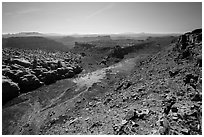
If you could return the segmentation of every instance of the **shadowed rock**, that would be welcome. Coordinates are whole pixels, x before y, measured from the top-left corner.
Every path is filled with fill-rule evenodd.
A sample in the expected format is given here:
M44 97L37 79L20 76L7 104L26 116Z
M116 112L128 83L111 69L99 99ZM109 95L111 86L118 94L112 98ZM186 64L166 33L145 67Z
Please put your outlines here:
M4 104L8 101L18 96L20 92L20 88L17 86L19 85L13 82L9 79L7 79L3 78L2 81L2 103Z
M32 64L28 61L24 59L13 59L12 63L13 62L15 64L22 65L20 66L26 67L30 67L31 65Z

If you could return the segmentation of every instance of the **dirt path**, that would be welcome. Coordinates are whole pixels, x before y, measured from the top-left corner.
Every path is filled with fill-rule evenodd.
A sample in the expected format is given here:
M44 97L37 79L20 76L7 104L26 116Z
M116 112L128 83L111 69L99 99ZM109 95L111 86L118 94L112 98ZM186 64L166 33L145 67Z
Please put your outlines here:
M85 74L75 79L73 79L73 82L77 84L78 88L80 88L86 86L88 88L89 88L95 83L101 82L101 80L105 78L107 73L110 74L124 73L127 72L131 71L133 69L138 58L137 56L136 58L134 58L128 59L113 65L106 68L103 68L87 74Z

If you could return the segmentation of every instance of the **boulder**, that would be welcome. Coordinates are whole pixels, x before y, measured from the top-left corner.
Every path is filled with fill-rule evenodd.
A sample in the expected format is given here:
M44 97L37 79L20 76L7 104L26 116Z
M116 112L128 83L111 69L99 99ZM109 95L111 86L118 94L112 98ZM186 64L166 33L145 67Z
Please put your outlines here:
M59 60L57 62L57 68L59 68L63 66L62 62Z
M66 69L68 69L69 71L73 71L75 70L71 67L66 67Z
M41 66L44 68L49 69L49 67L47 63L48 62L46 62L42 60L40 63L40 67Z
M17 70L22 68L23 67L17 64L14 64L10 66L12 70Z
M101 60L100 64L105 65L107 64L107 60L106 59L102 59L102 62Z
M11 61L15 64L22 65L20 66L26 67L30 67L31 65L32 64L28 61L22 58L20 59L14 59Z
M19 83L19 82L21 78L22 77L26 75L31 74L29 72L20 70L16 70L18 71L14 74L15 79L12 81L14 81L18 83Z
M3 62L7 64L12 64L12 59L10 58L6 58L8 59L3 59ZM8 56L9 56L9 55L8 54Z
M59 67L55 64L50 64L49 66L51 70L54 70L58 68Z
M63 75L69 72L69 69L62 67L64 68L58 68L57 70L57 74L62 75Z
M2 63L2 69L4 69L8 67L7 65L3 65Z
M37 77L43 73L49 71L45 68L38 68L31 70L33 71L35 76L37 76Z
M11 71L10 68L6 67L7 68L2 68L2 75L6 75L5 76L7 75L5 74Z
M59 68L55 71L52 72L56 72L57 77L58 79L69 78L73 77L75 74L72 67L61 67L63 68Z
M51 70L54 70L58 68L58 65L59 67L61 62L57 61L59 60L55 60L53 61L47 61L46 63L48 67L50 67ZM58 62L59 62L59 63L58 64Z
M21 92L28 92L32 90L34 90L38 88L44 84L41 82L40 81L35 75L31 74L26 74L28 75L24 75L24 76L20 78L19 85L19 86L21 90Z
M137 113L133 110L129 110L126 115L124 119L126 120L130 120L135 118L136 114Z
M74 76L75 74L72 70L68 70L70 71L68 72L64 75L66 79L67 78L70 78Z
M65 58L64 61L67 62L71 61L71 58Z
M51 71L47 71L49 72L44 72L43 74L39 75L39 77L40 81L44 82L46 85L51 84L56 82L57 80L55 72Z
M76 66L73 66L73 70L75 74L77 74L81 73L83 69L82 68L82 67L78 65L74 65Z
M11 70L7 68L2 70L2 74L10 79L15 82L19 81L18 80L16 76L15 75L15 71L13 70Z
M23 53L20 53L22 52L16 51L15 50L14 55L19 56Z
M20 94L20 88L17 86L19 85L13 82L9 79L2 79L2 103L4 104L10 100L16 97Z
M32 62L32 66L34 70L36 68L38 64L38 61L35 57L33 61Z
M15 75L15 76L20 78L21 77L25 75L29 74L29 72L20 70L18 70L18 71Z

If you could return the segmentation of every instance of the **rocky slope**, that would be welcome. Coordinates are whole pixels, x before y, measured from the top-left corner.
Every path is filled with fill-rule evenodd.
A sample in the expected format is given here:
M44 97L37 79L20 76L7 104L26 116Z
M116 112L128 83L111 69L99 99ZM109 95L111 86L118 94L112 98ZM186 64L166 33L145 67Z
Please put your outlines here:
M202 42L202 30L200 29L181 35L178 40L174 42L155 54L140 54L129 59L124 58L121 62L89 73L82 74L75 78L71 79L61 80L51 85L17 97L18 104L14 105L7 104L3 109L2 115L3 125L3 134L103 134L126 135L142 135L146 134L175 135L193 135L202 134Z
M159 37L149 38L146 40L142 40L142 41L130 39L128 40L124 39L112 41L108 41L102 42L102 41L82 42L75 42L75 45L73 49L71 49L71 52L79 54L83 55L82 56L80 65L84 68L86 72L95 71L96 69L100 69L102 67L106 67L118 62L124 59L135 57L140 55L141 54L153 54L165 48L171 43L171 42L176 40L176 37L170 36L172 37L167 36L169 37Z
M168 48L156 54L141 58L137 61L132 73L125 73L125 76L117 75L117 79L114 84L109 83L109 88L98 89L97 86L105 87L103 82L99 83L88 91L93 92L105 91L104 96L95 97L84 105L84 98L87 99L85 94L75 104L75 112L70 114L68 112L65 114L66 118L58 118L46 129L41 130L43 134L110 134L123 135L144 134L177 135L193 135L202 134L202 76L201 72L202 68L201 62L202 62L201 54L202 44L202 30L195 30L195 31L182 35L176 42L171 44Z

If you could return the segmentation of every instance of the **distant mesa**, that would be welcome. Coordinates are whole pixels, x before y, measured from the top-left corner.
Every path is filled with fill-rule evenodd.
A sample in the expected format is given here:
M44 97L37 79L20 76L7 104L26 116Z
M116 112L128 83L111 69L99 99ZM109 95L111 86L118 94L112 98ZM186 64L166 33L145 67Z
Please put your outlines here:
M2 41L2 46L3 48L8 47L17 48L34 49L40 49L53 50L51 51L56 50L67 51L69 48L61 43L55 41L47 38L34 36L29 36L31 37L15 37L3 38Z
M11 33L7 34L3 34L2 38L3 36L3 38L16 37L25 37L38 36L45 36L45 34L37 32L21 32L19 33L15 33L9 34Z
M66 51L74 47L75 46L75 42L82 43L93 43L93 45L97 45L98 46L102 45L114 47L116 45L122 41L120 40L140 40L141 42L149 38L150 39L153 37L159 37L174 36L178 36L178 34L162 34L142 33L131 33L111 34L86 34L64 35L52 33L46 33L48 34L36 32L19 32L21 33L7 34L3 34L3 47L13 47L20 48L35 49L40 48L38 49L57 50L61 50Z

